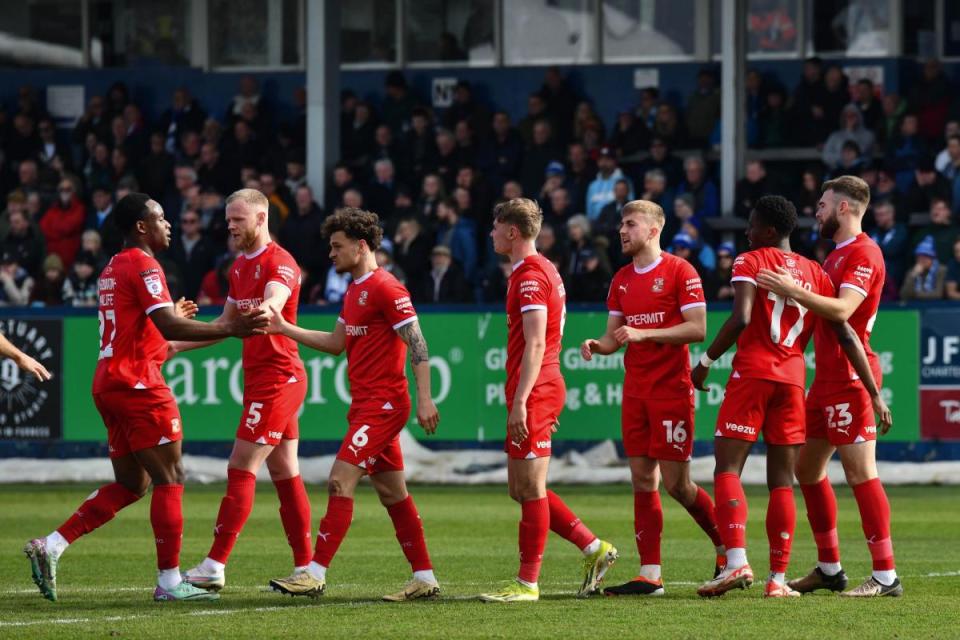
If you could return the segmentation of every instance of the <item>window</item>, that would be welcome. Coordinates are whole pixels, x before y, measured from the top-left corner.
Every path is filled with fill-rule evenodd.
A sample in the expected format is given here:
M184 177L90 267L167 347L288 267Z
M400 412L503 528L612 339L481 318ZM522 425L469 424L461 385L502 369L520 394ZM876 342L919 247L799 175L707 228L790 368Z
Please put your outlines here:
M922 57L936 56L936 40L935 7L933 3L927 2L904 2L902 9L902 38L903 54L908 55L914 55Z
M843 53L851 57L874 56L886 55L889 50L889 7L888 0L812 0L811 18L812 40L814 49L818 54L827 53Z
M190 62L189 6L186 0L166 0L162 3L146 0L97 0L89 4L90 10L91 40L90 49L92 66L132 66L149 64L186 65Z
M798 32L799 0L748 0L745 32L747 39L747 56L760 57L765 55L786 57L797 55L800 36ZM721 54L722 21L720 4L712 4L711 31L712 52L715 56Z
M591 63L596 61L597 55L595 32L595 0L530 0L522 2L513 0L503 2L504 57L506 64L514 64Z
M236 66L291 66L300 64L300 38L303 26L299 16L299 0L210 0L208 6L209 59L213 67Z
M603 0L603 56L605 62L627 61L652 57L690 57L695 53L694 28L695 0Z
M406 57L409 62L466 61L473 63L491 63L495 60L494 37L494 0L408 0L406 4Z
M397 0L352 0L341 5L341 27L340 36L341 60L343 64L355 63L397 63Z
M81 16L81 2L77 0L19 0L3 3L3 17L0 23L0 38L7 42L0 54L0 63L5 65L57 67L79 67L84 64L82 47Z

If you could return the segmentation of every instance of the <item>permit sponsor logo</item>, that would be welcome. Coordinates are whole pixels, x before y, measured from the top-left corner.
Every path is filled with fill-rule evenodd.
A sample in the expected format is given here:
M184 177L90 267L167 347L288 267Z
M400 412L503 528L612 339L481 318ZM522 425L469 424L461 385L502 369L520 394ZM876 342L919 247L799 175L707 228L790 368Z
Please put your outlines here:
M642 326L659 325L664 321L666 312L652 312L650 313L642 313L625 316L626 323L631 326Z
M356 337L360 337L368 335L368 325L345 325L345 332L347 336Z
M650 291L655 292L662 292L664 289L664 277L658 277L654 279L654 281Z
M725 431L730 432L747 434L748 435L756 435L758 430L754 427L728 422L725 425Z
M143 281L148 292L153 298L160 298L163 291L163 286L160 274L158 273L151 273L143 276Z
M262 304L263 300L262 298L246 298L242 299L236 300L235 304L240 312L248 312L258 307Z

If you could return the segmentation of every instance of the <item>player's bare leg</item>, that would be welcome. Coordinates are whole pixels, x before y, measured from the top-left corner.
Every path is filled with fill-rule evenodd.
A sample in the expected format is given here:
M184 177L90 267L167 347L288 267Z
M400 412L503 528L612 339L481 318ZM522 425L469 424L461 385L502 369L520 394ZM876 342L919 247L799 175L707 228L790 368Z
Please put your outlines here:
M844 591L841 595L851 597L899 596L904 592L895 569L894 555L890 532L890 505L878 475L876 461L876 441L870 440L863 442L839 446L838 450L848 484L852 487L858 506L863 530L872 559L873 571L871 577L855 589Z
M799 593L787 586L785 576L789 561L796 525L796 508L793 491L794 471L799 452L800 445L767 445L767 483L769 494L769 499L766 517L766 525L770 554L770 572L765 587L765 597L799 597Z
M818 553L818 562L808 575L788 582L789 587L801 593L807 593L821 589L844 591L848 581L840 562L839 539L837 533L837 503L835 494L827 474L827 466L836 448L825 439L808 437L806 443L801 446L796 467L796 476L804 496L807 518L812 530Z
M305 570L313 554L311 535L312 528L310 503L300 473L298 458L298 439L283 439L266 458L266 465L276 490L280 504L279 512L288 543L293 553L293 573Z
M746 540L747 504L740 478L742 470L753 444L752 442L724 437L715 437L715 498L717 522L726 551L727 564L723 571L714 579L701 586L698 590L698 594L709 597L721 595L734 588L747 588L753 584L753 573L746 556Z
M440 590L427 549L421 519L412 498L407 490L403 471L387 471L370 475L371 482L378 495L381 503L386 509L393 523L397 538L413 572L412 577L400 592L383 596L384 601L396 602L439 597Z

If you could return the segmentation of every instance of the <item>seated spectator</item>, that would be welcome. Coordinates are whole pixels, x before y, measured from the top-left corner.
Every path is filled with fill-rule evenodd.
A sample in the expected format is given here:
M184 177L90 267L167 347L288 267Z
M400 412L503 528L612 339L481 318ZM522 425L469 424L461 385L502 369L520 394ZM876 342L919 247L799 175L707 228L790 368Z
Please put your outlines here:
M92 206L87 215L84 226L84 230L93 230L97 231L108 254L112 255L120 250L123 239L114 221L113 214L113 199L112 192L107 188L101 185L94 188L92 196Z
M704 68L699 71L697 78L697 90L689 96L686 106L686 128L688 136L688 144L692 147L702 148L706 145L713 130L720 117L720 105L721 97L716 85L715 75L711 70Z
M745 177L738 181L736 185L734 211L735 215L742 218L748 218L756 202L759 198L772 192L763 161L759 160L751 160L746 163Z
M684 162L685 177L677 189L678 196L688 192L694 196L694 204L695 224L699 227L704 219L717 216L720 212L719 192L714 182L707 177L704 160L698 156L688 156Z
M437 211L437 216L439 222L435 245L445 247L450 250L450 255L459 268L467 283L474 283L478 263L476 229L474 221L461 216L456 202L451 199L447 199L440 202Z
M483 297L483 302L488 303L505 301L509 279L512 274L513 268L508 256L500 255L498 258L496 266L484 280Z
M683 148L687 141L686 133L678 117L676 108L672 105L666 102L661 102L658 108L656 120L652 131L653 137L661 139L668 147L675 148Z
M364 206L364 196L358 189L349 189L343 193L343 206L345 207L362 209Z
M411 125L410 130L406 132L404 139L404 147L409 167L410 179L419 182L422 177L436 162L437 151L435 137L429 112L420 106L412 111ZM496 132L496 116L493 124ZM519 162L519 154L516 161Z
M894 171L886 167L882 167L878 172L876 188L871 191L871 203L885 202L889 202L894 205L898 215L898 220L902 221L906 221L909 214L902 203L903 198L897 188Z
M201 189L210 188L225 196L229 195L239 188L239 176L240 170L239 165L235 161L241 159L237 156L227 159L223 158L215 144L208 142L201 145L200 161L197 167L197 179Z
M98 294L98 278L99 272L96 267L96 258L91 254L84 252L80 252L75 259L70 275L63 283L62 297L65 305L73 307L97 307L99 303Z
M113 189L112 176L111 155L111 151L105 142L97 141L94 142L93 150L83 168L83 172L84 182L89 190L98 187L102 187L111 190Z
M175 163L174 156L167 151L164 145L164 137L162 133L156 132L150 136L149 151L136 168L136 176L144 192L159 202L163 202L168 193L174 188L173 175Z
M86 216L86 210L78 194L78 181L71 175L61 180L58 186L58 198L47 210L41 219L39 224L46 240L47 253L59 255L65 266L71 266L79 247L81 234Z
M331 304L336 305L341 303L351 280L351 276L350 272L338 273L335 267L331 265L324 281L316 285L310 296L310 304Z
M229 289L229 273L233 263L233 259L221 259L215 268L207 272L202 279L200 290L196 300L197 304L202 306L209 305L221 305L225 304Z
M393 213L393 202L395 198L397 186L395 168L392 161L388 159L381 159L374 163L374 178L369 184L366 191L365 199L368 209L378 214L381 219L389 219Z
M438 129L435 136L437 152L434 162L433 170L443 181L444 185L448 190L452 190L455 181L455 177L460 165L460 159L457 152L456 139L452 132L446 129Z
M543 96L538 92L534 92L529 95L527 99L527 113L518 123L517 128L522 138L524 146L532 145L533 137L533 131L535 123L541 120L545 120L552 125L556 123L551 115L547 113L547 104Z
M453 132L457 147L457 155L460 167L467 165L473 166L477 163L478 153L474 131L468 121L462 120L457 122Z
M915 250L915 264L907 273L900 291L901 299L906 301L913 300L937 300L944 298L944 285L946 277L946 266L937 259L937 253L934 246L934 239L930 236L926 236L918 245Z
M458 186L454 189L452 198L460 214L460 219L468 219L476 225L477 213L474 209L473 200L470 190Z
M550 123L546 120L540 120L534 124L531 143L525 149L520 167L520 180L525 193L537 193L542 183L546 168L552 161L561 161L563 157L562 148L555 143Z
M955 160L956 154L951 155L950 150L950 139L954 136L960 135L960 120L951 119L945 124L944 143L944 148L935 156L935 167L938 172L943 173L948 179L954 176L955 171L947 173L948 166L952 164L956 164Z
M567 291L570 302L600 302L606 299L611 279L610 272L601 266L601 259L595 249L586 248L579 252L580 266L578 271L571 274L568 280L568 287Z
M44 167L59 173L72 170L72 153L67 146L57 141L56 136L56 129L54 121L48 117L44 117L38 122L37 129L39 140L39 150L36 158Z
M259 174L259 190L266 196L269 203L269 212L271 217L276 216L279 222L285 223L289 216L293 204L290 197L293 194L287 194L284 190L284 183L278 183L276 176L272 172L266 171Z
M461 121L467 122L472 130L481 138L485 138L489 135L491 114L487 108L475 100L472 87L467 80L459 80L454 88L452 103L445 112L443 120L444 124L447 128L455 128L457 123Z
M837 177L843 175L858 175L863 171L866 166L860 147L854 140L848 140L843 143L839 162L835 165L828 167L830 177Z
M946 147L937 158L935 165L940 174L948 181L951 187L951 197L952 209L956 211L960 209L960 135L954 133L948 139ZM945 155L944 161L941 163L941 156Z
M81 237L81 244L80 253L87 253L92 256L95 261L96 272L99 274L109 261L113 254L105 254L103 247L101 235L95 230L89 229L84 231Z
M551 193L558 188L562 188L566 185L565 167L560 161L551 161L545 168L544 180L539 192L538 201L542 203L546 203L548 207Z
M604 206L613 201L614 197L614 186L618 180L626 180L629 187L628 199L634 199L634 195L632 183L624 174L618 166L618 162L612 148L606 146L601 149L597 160L598 172L595 179L590 183L587 192L586 214L589 221L595 221L599 216Z
M946 279L946 284L945 288L946 298L950 300L960 300L960 236L958 236L954 243L953 250L954 255L949 264Z
M437 174L432 173L425 176L422 181L420 196L416 205L417 215L423 222L432 227L436 225L437 215L437 208L440 202L447 197L447 189L441 177Z
M286 178L284 182L286 193L295 193L297 188L306 183L305 150L298 148L293 148L288 151L286 162Z
M501 196L502 200L509 200L523 197L523 189L520 183L515 181L507 181L504 185Z
M512 125L509 115L503 111L499 111L494 114L492 124L492 135L481 145L478 158L478 166L494 186L499 189L506 180L519 178L524 145L521 136Z
M161 117L159 130L166 132L166 148L169 153L174 154L179 150L178 142L185 131L201 132L208 115L199 105L186 88L178 88L173 92L172 105Z
M696 270L703 280L709 277L709 273L700 262L696 254L697 246L697 242L692 236L681 232L672 239L670 247L670 252L690 263Z
M383 122L392 128L395 134L400 135L407 127L411 119L413 111L417 106L417 101L410 89L402 72L398 71L392 71L387 74L384 82L385 92L381 110Z
M590 102L583 100L577 104L574 115L572 127L573 140L581 142L585 142L584 138L588 129L596 129L601 139L605 138L605 133L602 122Z
M346 190L359 188L358 184L355 182L354 171L350 166L344 163L339 163L334 167L333 174L333 184L328 186L326 194L326 210L332 211L343 206L343 195Z
M419 284L415 289L414 301L418 302L435 303L462 303L472 301L472 292L458 264L453 261L449 247L440 244L432 249L430 258L431 266L430 271L421 278Z
M395 260L402 270L412 278L416 278L420 274L424 273L429 267L430 261L430 253L433 243L429 237L423 231L420 223L417 218L409 218L398 223L393 242L393 254Z
M8 254L15 258L18 265L24 269L30 274L38 274L43 260L46 255L46 244L44 236L37 225L31 223L25 210L21 208L8 210L8 231L0 247L0 253Z
M561 227L554 227L551 223L544 222L538 235L536 241L536 247L537 251L552 262L557 268L559 272L563 272L567 264L568 256L563 243L558 238L558 233L557 229L566 229L566 223Z
M366 102L358 102L354 111L353 121L349 130L342 133L342 153L344 161L356 168L360 168L369 164L370 156L375 145L375 132L377 124L374 112L370 104Z
M618 157L621 158L633 156L648 147L650 134L643 123L639 121L631 110L625 109L619 112L616 124L608 142L616 151Z
M953 221L953 217L947 200L939 198L934 198L931 203L930 210L930 223L914 235L914 242L915 246L929 237L933 243L936 257L940 263L947 264L952 257L954 240L960 233L960 228Z
M314 286L326 271L329 261L325 251L318 250L318 246L323 246L321 230L324 219L324 212L314 200L312 188L305 185L297 189L295 196L295 208L280 231L280 244L289 251L303 271L304 288L307 292Z
M490 213L492 209L493 194L483 174L471 165L464 165L459 168L455 182L454 196L458 201L462 216L471 218L484 228L491 222ZM459 202L458 190L466 190L468 194L471 205L468 207Z
M668 220L672 217L673 213L672 203L673 199L673 193L668 187L666 174L659 169L650 169L643 174L643 191L638 198L656 203L662 207L665 215Z
M907 106L906 101L902 99L899 95L892 93L887 93L882 100L883 117L881 126L881 130L877 132L878 136L885 144L889 144L896 136L900 128L901 120L906 112Z
M916 168L921 158L927 156L927 148L919 133L918 119L915 113L908 113L903 116L898 133L888 144L886 152L886 160L894 171L898 190L904 193L908 192Z
M607 256L608 242L604 237L597 238L592 235L590 222L584 215L578 214L569 219L567 223L568 250L569 258L565 269L561 270L565 280L586 271L586 261L591 257L600 259L601 269L608 274L612 271Z
M376 128L374 138L374 146L371 155L371 162L375 163L379 160L390 160L399 171L403 171L406 166L406 158L400 145L394 138L392 130L388 126L381 124Z
M170 259L175 263L181 275L182 294L189 299L193 300L197 297L204 275L213 267L216 256L216 251L211 241L202 235L200 215L197 211L189 209L180 215L179 233L173 234L172 241L168 250Z
M707 300L727 301L734 299L734 290L731 282L733 261L736 256L736 251L733 243L726 242L719 245L716 252L716 269L707 276L703 283Z
M853 141L863 156L872 157L875 140L875 134L864 126L862 113L856 105L851 103L843 108L841 116L840 128L832 132L827 139L823 149L822 158L823 163L831 168L839 166L842 160L842 151L846 142Z
M850 92L848 88L848 79L838 65L831 65L827 70L824 76L824 83L826 90L824 105L824 122L831 132L834 126L839 122L844 107L850 103Z
M52 253L44 259L41 272L35 282L30 298L30 306L44 306L51 307L62 306L63 302L62 294L64 282L66 278L63 261L57 253Z
M863 125L868 129L876 134L883 127L883 109L876 95L875 87L872 81L868 78L861 78L856 84L854 92L854 104L861 114Z
M903 206L907 208L905 213L921 212L930 209L933 199L942 199L951 202L953 194L952 186L946 178L935 171L933 160L928 157L923 157L919 161L914 172L914 176L903 200Z
M25 306L29 303L34 286L34 280L27 271L19 263L16 254L5 250L0 257L0 307L20 307Z
M645 127L649 131L653 130L659 105L660 97L659 90L655 87L647 87L640 90L639 103L635 112L637 118Z
M590 184L596 176L597 171L596 164L591 158L582 144L578 143L573 143L568 146L566 181L573 209L577 211L585 211L586 205L586 194Z
M382 245L375 252L375 257L378 267L393 275L400 283L406 285L407 279L406 275L393 259L391 251ZM384 244L389 241L384 240Z
M626 179L621 179L614 184L614 200L604 206L599 216L592 226L594 235L606 238L608 243L608 254L609 262L614 265L620 265L623 257L620 238L621 213L623 208L629 201L629 192L630 186Z
M875 227L869 236L880 246L884 258L886 277L884 285L884 300L895 300L899 291L899 287L903 277L906 259L909 249L909 238L906 225L896 222L896 213L894 205L889 202L881 202L872 206Z

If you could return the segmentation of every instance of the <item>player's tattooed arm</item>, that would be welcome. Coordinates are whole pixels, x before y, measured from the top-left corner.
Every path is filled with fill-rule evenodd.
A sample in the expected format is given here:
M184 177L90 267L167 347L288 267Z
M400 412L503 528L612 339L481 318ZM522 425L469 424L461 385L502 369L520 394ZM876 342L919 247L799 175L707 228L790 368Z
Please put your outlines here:
M410 360L416 381L417 395L417 407L416 412L418 422L428 435L434 433L439 422L439 414L431 396L430 366L427 345L417 320L413 318L413 321L397 329L398 336L407 344L410 355Z
M429 358L427 345L417 320L413 321L397 329L397 332L401 339L407 344L410 355L410 359L411 365L415 367L422 362L427 362Z

